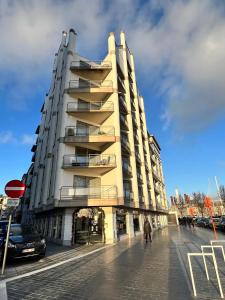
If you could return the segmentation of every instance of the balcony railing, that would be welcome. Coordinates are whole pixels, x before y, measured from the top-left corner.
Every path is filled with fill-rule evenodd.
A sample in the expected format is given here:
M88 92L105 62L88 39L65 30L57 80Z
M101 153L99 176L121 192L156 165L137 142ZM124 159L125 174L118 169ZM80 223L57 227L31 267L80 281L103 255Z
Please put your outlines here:
M155 191L160 194L160 189L159 185L155 184L154 185Z
M135 150L135 155L136 159L140 164L141 162L141 158L138 152L136 151Z
M71 64L71 68L74 69L85 69L83 70L90 69L111 69L112 67L112 65L110 61L72 61Z
M131 107L132 111L136 111L134 100L131 99Z
M134 133L134 144L139 144L139 142L138 135Z
M79 187L65 186L61 187L60 192L60 199L63 200L68 200L75 199L73 200L79 199L77 200L84 199L113 199L117 198L117 186L103 185L98 187L93 186L83 187Z
M113 86L113 85L112 81L108 80L104 81L100 80L73 80L69 82L69 88L74 89L81 89L98 88L105 88L109 87L112 88Z
M151 159L156 165L156 159L154 154L151 155Z
M137 177L138 181L141 181L139 182L143 183L143 178L142 173L141 175L138 171L137 173Z
M124 162L122 163L123 169L123 171L131 176L132 174L132 168L129 163Z
M100 155L96 154L90 154L86 156L82 155L64 155L63 160L63 167L112 167L116 166L116 156L114 155L110 155L104 154Z
M127 137L123 135L121 135L121 144L124 149L129 153L130 153L130 150L129 141Z
M128 190L124 190L124 199L125 201L132 202L134 199L134 195L132 191Z
M153 170L153 174L156 179L160 181L161 181L160 175L159 175L157 171Z
M123 111L127 114L128 113L126 101L124 96L121 92L119 95L119 99L122 106Z
M78 126L76 127L70 126L65 128L65 136L69 137L70 136L80 137L95 136L103 135L108 136L114 136L115 134L115 130L113 126L99 126L101 127L91 126L86 127L84 126Z
M67 105L67 111L70 112L77 112L94 111L112 111L114 110L114 106L113 102L105 102L100 101L96 102L91 102L81 103L69 102Z
M121 125L122 129L129 130L129 128L127 120L124 116L124 115L121 114L120 117L121 124L122 126Z

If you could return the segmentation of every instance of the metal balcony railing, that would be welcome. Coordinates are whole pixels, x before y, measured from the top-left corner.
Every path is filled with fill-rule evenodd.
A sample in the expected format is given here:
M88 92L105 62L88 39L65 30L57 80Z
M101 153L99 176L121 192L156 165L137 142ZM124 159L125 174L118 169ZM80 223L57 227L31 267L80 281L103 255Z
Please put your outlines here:
M63 167L92 167L96 166L101 167L111 167L116 166L116 157L113 153L113 155L101 154L102 155L94 154L90 154L85 156L83 155L64 155L63 160Z
M123 169L124 171L129 174L132 174L132 168L129 163L125 162L122 163Z
M122 93L119 93L119 99L122 106L123 111L126 113L128 113L127 106L126 102L125 97Z
M141 182L143 182L143 178L142 173L141 175L138 171L137 173L137 179Z
M67 126L65 130L65 136L85 137L90 136L97 136L101 135L106 136L114 136L115 134L115 130L113 126L102 126L98 127L94 126L87 126L89 127L81 126L74 127L72 126Z
M129 141L127 137L123 135L121 135L121 143L123 148L128 152L130 152L130 150Z
M134 195L132 191L128 190L124 190L124 197L125 201L127 201L132 202L134 199Z
M124 128L129 129L128 123L126 117L123 117L125 116L121 114L120 117L121 124Z
M109 87L112 88L113 86L113 85L112 81L108 80L104 81L100 80L71 80L69 83L69 88L74 89L80 89L97 88L105 88Z
M161 180L160 176L157 171L156 172L153 168L153 175L160 181Z
M138 135L136 134L132 135L134 136L134 144L139 144L139 142Z
M111 69L112 67L112 65L110 61L83 61L79 60L81 61L72 61L71 64L71 68L74 69L107 69Z
M141 162L141 158L138 152L136 151L135 150L135 155L136 159L140 164Z
M69 102L67 105L67 111L70 112L74 112L91 111L112 111L114 110L114 106L113 102L106 102L99 101L95 102L91 102L81 103Z
M117 186L103 185L98 187L94 186L80 187L65 186L61 187L60 192L60 199L62 200L66 200L87 199L113 199L117 198Z
M160 189L159 185L155 184L154 185L155 191L159 193L160 193Z
M143 195L139 195L139 203L144 204L144 201L145 199Z

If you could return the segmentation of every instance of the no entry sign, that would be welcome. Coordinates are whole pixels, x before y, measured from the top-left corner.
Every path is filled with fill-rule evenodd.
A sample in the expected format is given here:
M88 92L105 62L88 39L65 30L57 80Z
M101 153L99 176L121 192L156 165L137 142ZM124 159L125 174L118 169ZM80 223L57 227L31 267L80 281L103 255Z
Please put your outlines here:
M19 180L12 180L7 183L5 187L5 192L8 197L13 198L18 198L23 196L26 187L24 183Z

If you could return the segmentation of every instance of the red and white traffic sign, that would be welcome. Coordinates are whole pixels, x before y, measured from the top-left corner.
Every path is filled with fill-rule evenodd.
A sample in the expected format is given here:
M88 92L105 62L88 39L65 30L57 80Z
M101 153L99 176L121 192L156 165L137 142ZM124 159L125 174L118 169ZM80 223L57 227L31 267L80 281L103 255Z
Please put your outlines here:
M7 183L5 187L5 192L8 197L13 198L18 198L23 196L26 187L24 183L19 180L12 180Z

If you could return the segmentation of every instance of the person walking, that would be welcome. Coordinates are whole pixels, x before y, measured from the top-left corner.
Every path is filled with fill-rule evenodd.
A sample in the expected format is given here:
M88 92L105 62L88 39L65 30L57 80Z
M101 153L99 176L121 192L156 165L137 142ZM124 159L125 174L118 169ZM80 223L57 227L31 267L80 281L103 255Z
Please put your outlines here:
M147 217L146 216L144 223L144 237L146 241L147 244L148 240L148 238L151 243L152 241L152 234L151 236L152 230L151 225Z

